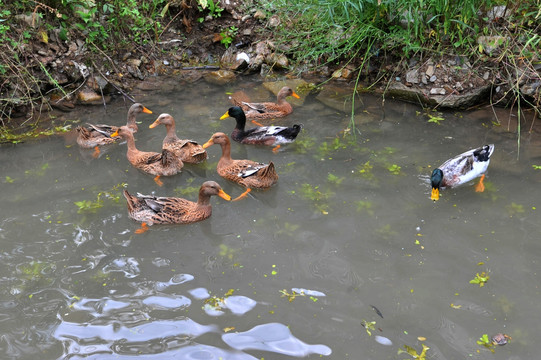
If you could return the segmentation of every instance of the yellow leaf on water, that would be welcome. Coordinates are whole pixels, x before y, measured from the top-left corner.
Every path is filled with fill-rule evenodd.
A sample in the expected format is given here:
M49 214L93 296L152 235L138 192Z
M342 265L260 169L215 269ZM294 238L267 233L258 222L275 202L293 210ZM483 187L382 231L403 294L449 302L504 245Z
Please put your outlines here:
M234 328L236 327L227 327L222 330L227 333L228 332L236 329Z
M417 338L419 341L426 341L426 337L420 336Z

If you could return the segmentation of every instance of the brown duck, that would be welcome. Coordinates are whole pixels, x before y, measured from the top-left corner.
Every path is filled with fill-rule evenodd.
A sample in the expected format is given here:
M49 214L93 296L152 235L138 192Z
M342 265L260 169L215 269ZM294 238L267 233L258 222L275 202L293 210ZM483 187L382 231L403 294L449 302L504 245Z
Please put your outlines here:
M94 148L95 150L93 156L96 157L100 154L99 146L111 144L118 140L110 136L118 130L119 126L114 126L102 124L95 125L91 124L86 124L86 127L80 126L76 129L78 133L77 142L81 148ZM152 112L141 104L139 103L134 103L129 109L127 117L127 122L126 126L129 128L135 133L138 129L136 122L136 117L139 113L144 112L152 115Z
M211 216L212 210L210 203L210 197L216 195L230 202L231 197L223 191L219 184L213 181L205 181L200 188L197 202L190 201L182 198L174 197L159 197L147 195L137 194L137 196L132 195L126 190L122 191L126 199L129 217L135 220L143 223L142 228L137 230L136 233L140 233L147 230L147 224L151 225L156 224L188 224L204 220Z
M203 162L208 158L207 153L203 147L193 140L180 140L176 134L175 120L171 115L163 113L159 116L156 121L149 126L150 128L154 128L162 124L166 127L166 136L163 141L162 147L172 152L176 156L180 158L185 163L190 163L195 164Z
M293 108L286 100L287 96L292 96L296 98L301 98L289 87L285 86L277 94L277 103L269 102L264 102L260 103L250 102L243 98L234 94L230 97L233 104L242 108L245 113L246 118L254 120L269 119L283 117L293 112Z
M136 147L133 133L127 126L123 126L110 136L114 138L118 136L127 141L127 157L130 163L135 167L149 174L156 175L155 180L158 185L163 185L160 179L160 176L171 176L176 174L181 171L183 164L182 160L174 155L173 153L165 149L160 153L139 151Z
M251 191L251 188L261 189L265 189L269 188L276 183L278 179L278 175L275 170L275 165L271 162L268 164L256 162L251 160L235 160L231 158L231 150L230 141L226 134L219 132L214 134L203 146L205 148L215 144L221 145L222 150L222 154L217 166L217 171L219 175L226 179L240 184L248 189L235 200L241 199Z

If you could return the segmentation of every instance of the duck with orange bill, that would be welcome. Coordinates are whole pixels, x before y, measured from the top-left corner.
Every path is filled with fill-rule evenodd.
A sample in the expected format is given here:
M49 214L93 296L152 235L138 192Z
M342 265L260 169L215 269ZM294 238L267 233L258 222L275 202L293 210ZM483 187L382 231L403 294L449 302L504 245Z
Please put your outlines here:
M446 161L432 172L431 179L432 190L431 197L433 201L439 200L440 192L440 188L445 187L455 187L466 183L478 177L481 177L479 183L475 186L475 191L479 192L483 192L485 188L483 182L490 160L495 148L494 144L489 144L478 148L469 150Z

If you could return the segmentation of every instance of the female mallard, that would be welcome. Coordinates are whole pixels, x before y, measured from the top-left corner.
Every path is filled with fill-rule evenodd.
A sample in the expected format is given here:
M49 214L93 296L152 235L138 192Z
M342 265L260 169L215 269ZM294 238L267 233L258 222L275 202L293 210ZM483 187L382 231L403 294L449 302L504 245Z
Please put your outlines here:
M87 124L88 127L79 126L76 130L78 131L77 143L83 148L94 148L95 150L93 156L96 157L100 154L99 146L115 143L117 139L111 137L112 134L118 130L119 126L114 126L102 124L95 125L91 124ZM126 126L132 130L135 133L138 129L136 122L136 117L139 113L144 112L152 115L152 112L141 104L139 103L134 103L129 109L127 117L127 122Z
M165 138L164 138L162 147L172 152L176 156L180 158L183 162L195 164L200 163L207 159L207 153L203 148L203 147L193 140L182 140L177 137L174 118L170 115L164 113L159 116L156 121L149 126L150 128L154 128L161 124L163 124L166 128L167 133Z
M469 150L445 162L433 171L431 177L432 190L431 199L435 201L439 199L439 191L440 187L454 187L465 183L481 176L481 178L475 189L478 193L484 191L484 186L483 181L485 176L484 173L487 169L490 162L490 158L494 150L494 144L489 144L476 149Z
M276 152L280 146L280 144L290 143L294 141L302 128L302 125L293 125L292 127L278 126L264 126L256 127L245 130L246 120L245 114L242 108L238 106L235 106L228 109L228 111L219 119L222 120L231 117L236 118L236 126L230 135L232 139L238 142L246 144L258 144L270 146L275 146L272 151Z
M286 97L291 96L297 98L301 98L289 87L285 86L277 93L277 103L270 102L256 103L242 100L247 100L235 96L231 96L231 100L235 106L240 106L244 111L247 118L255 120L262 119L267 119L283 117L293 112L293 107L286 101Z
M278 179L278 175L275 170L274 164L271 161L269 164L261 163L249 160L235 160L231 158L231 150L230 141L226 134L219 132L214 134L203 146L205 148L218 143L222 149L222 155L218 163L217 168L218 174L226 179L238 183L248 189L235 200L237 200L245 196L252 188L261 189L267 189L276 183Z
M131 195L127 190L123 190L124 197L126 198L129 217L135 220L143 223L141 228L135 232L140 233L146 231L147 225L158 224L188 224L204 220L211 216L212 210L210 203L210 197L216 195L230 202L231 197L223 191L219 184L213 181L206 181L201 186L199 191L198 202L193 202L182 198L172 197L158 197L147 195L137 194L137 196Z
M136 147L133 132L126 126L121 126L116 132L111 135L111 137L115 137L119 136L127 141L127 157L130 163L135 167L145 172L156 176L154 179L159 186L163 184L159 178L162 176L169 176L174 175L181 171L183 164L182 160L174 155L173 153L165 149L162 150L162 153L139 151Z

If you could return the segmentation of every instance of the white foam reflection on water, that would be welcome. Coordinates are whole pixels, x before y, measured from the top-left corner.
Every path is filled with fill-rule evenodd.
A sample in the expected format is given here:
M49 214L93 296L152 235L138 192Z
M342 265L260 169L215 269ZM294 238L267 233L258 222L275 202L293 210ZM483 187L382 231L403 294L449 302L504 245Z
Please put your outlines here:
M124 145L110 147L97 159L58 138L0 148L0 202L0 351L13 359L80 357L207 358L241 359L302 357L317 359L329 349L331 358L395 359L398 348L409 345L421 352L421 342L430 347L429 354L442 359L474 357L482 359L535 359L538 303L538 258L541 253L539 204L536 192L541 176L531 165L538 164L541 134L523 135L521 160L516 161L516 136L492 125L492 112L444 113L441 125L429 124L415 106L387 101L384 112L374 98L363 97L363 111L358 114L360 135L354 145L341 135L350 118L310 98L278 125L305 124L296 144L283 146L277 155L266 148L232 144L233 157L275 162L280 178L277 186L233 204L213 197L213 216L204 222L185 226L153 226L145 234L133 234L138 225L128 218L124 201L102 196L102 205L94 212L80 212L75 202L96 201L99 193L120 194L114 187L125 182L130 191L196 199L196 190L205 179L215 180L233 197L243 190L219 178L215 171L219 149L211 149L207 164L185 167L181 175L165 179L160 189L150 177L132 168L126 161ZM140 96L142 101L157 114L165 112L175 115L179 136L205 142L214 131L231 132L233 120L217 120L229 106L226 94L240 84L224 89L201 83L164 94ZM496 143L496 150L487 175L487 192L477 195L469 185L443 192L440 202L430 202L426 175L447 158L484 143ZM289 327L288 339L326 347L311 352L289 343L284 347L252 349L247 343L235 351L223 340L272 323ZM70 113L58 121L80 117L80 121L124 123L126 107L116 102L104 113L101 107L86 108L82 114ZM142 117L136 145L142 150L158 150L164 131L147 129L155 116ZM514 339L493 354L476 343L482 335L502 332ZM226 299L219 315L205 311L209 298ZM487 271L491 278L484 287L469 283L478 272ZM310 296L284 297L283 289L313 291ZM371 337L360 323L376 321ZM385 318L379 317L370 305L378 308Z

